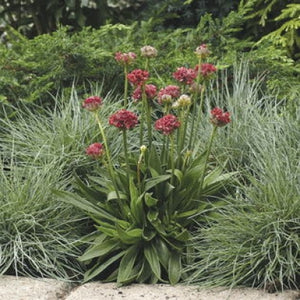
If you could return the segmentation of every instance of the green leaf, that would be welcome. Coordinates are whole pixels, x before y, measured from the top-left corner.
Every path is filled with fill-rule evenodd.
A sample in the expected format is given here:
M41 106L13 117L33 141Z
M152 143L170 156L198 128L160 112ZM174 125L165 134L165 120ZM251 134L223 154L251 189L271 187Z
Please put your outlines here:
M166 244L162 239L158 238L156 241L155 246L157 250L158 255L160 263L161 263L167 272L168 269L168 265L170 254L170 252Z
M213 177L210 173L209 175L205 177L203 185L202 194L208 195L216 193L218 191L225 186L225 185L228 181L232 180L235 175L239 173L237 172L229 172L231 173L227 173L216 176L216 174L213 174Z
M137 277L137 281L140 283L144 283L148 280L151 275L151 269L147 261L147 260L144 259L142 265L142 266L139 273Z
M138 248L136 245L134 245L127 249L125 254L122 259L119 266L119 270L117 279L117 283L120 284L125 283L129 280L128 279L132 280L134 279L132 278L137 276L137 274L133 274L133 269L138 253L139 253Z
M185 229L183 229L179 234L175 235L175 238L179 241L184 242L188 241L188 240L190 236L187 230Z
M150 155L149 166L151 166L158 174L162 174L162 170L161 161L160 157L155 149L155 147L152 147Z
M118 195L117 195L116 191L112 191L108 193L107 197L107 201L116 200L118 199ZM127 200L127 195L118 191L119 197L122 200Z
M197 213L199 212L199 208L195 209L183 212L175 215L175 219L187 218L193 216Z
M132 214L136 221L138 225L142 225L144 216L143 202L142 200L144 195L143 194L139 196L138 191L135 185L134 184L133 179L131 176L129 180L130 200L130 209Z
M77 194L65 191L53 190L53 193L61 200L65 202L73 205L87 212L95 215L101 218L104 218L110 220L114 220L114 217L99 207L91 203Z
M179 253L173 252L170 257L169 259L168 268L168 272L169 280L172 285L174 285L180 281L182 271L181 260L181 256Z
M103 197L104 200L106 195L106 194L104 191L100 192L97 190L91 188L86 185L74 171L75 175L74 173L76 187L79 189L86 199L94 203L97 201L99 201L99 196Z
M174 174L178 180L179 182L180 183L181 183L183 176L183 175L182 171L178 169L174 169ZM170 170L165 171L169 173L170 173L172 172L171 168Z
M106 261L105 263L101 263L96 265L85 273L83 283L85 283L101 273L102 272L109 266L122 257L126 252L127 251L122 251L120 252Z
M160 264L158 256L158 254L155 247L154 248L153 244L147 245L146 245L144 249L144 253L145 257L149 264L152 271L157 278L160 279L161 275L161 271Z
M95 226L96 230L97 229L101 232L107 235L108 236L115 238L119 237L118 236L118 234L116 230L117 229L111 228L110 228L103 226Z
M147 218L152 224L152 222L157 220L158 218L158 211L154 210L150 210L147 214Z
M78 260L82 262L85 261L92 259L96 257L100 257L109 253L119 246L119 242L115 240L111 239L108 240L103 242L102 241L98 241L98 243L89 247L86 251L82 256L78 257Z
M171 178L171 175L161 175L157 176L158 177L148 179L145 185L145 191L147 191L159 184Z
M164 187L164 194L163 194L166 199L170 194L175 188L175 187L168 182L167 182Z
M158 199L152 197L152 193L145 193L145 198L144 196L145 202L145 203L148 207L152 207L156 205L158 201Z
M133 229L128 231L125 231L118 226L116 226L116 229L118 233L118 235L121 241L126 244L134 244L141 240L142 236L142 229L138 228Z
M153 239L156 235L156 231L146 228L145 227L142 234L142 238L147 241L149 241Z

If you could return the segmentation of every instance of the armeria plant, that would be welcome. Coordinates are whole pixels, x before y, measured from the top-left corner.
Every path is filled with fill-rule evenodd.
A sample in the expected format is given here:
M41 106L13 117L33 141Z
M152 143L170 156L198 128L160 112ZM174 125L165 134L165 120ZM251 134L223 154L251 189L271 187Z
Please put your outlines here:
M202 62L210 53L205 44L195 50L200 62L193 68L180 67L172 75L179 84L164 86L160 90L150 82L149 64L157 56L157 50L149 45L141 48L141 54L145 59L145 68L129 71L128 67L136 56L134 53L118 53L115 57L118 62L124 65L126 77L125 84L124 107L111 115L108 121L110 125L115 127L123 137L124 156L120 154L118 161L114 160L111 154L112 145L108 144L103 120L99 116L99 111L104 103L100 96L92 96L84 100L82 107L92 113L98 125L102 140L89 146L85 153L103 166L98 177L89 177L89 186L81 179L77 178L77 192L56 191L62 200L73 204L86 211L95 223L96 232L84 239L91 244L79 259L92 267L86 272L84 280L87 281L97 276L107 281L117 281L120 285L135 282L167 282L174 284L183 279L182 266L188 258L188 242L192 228L196 222L204 222L201 213L209 209L212 200L217 196L234 173L223 174L223 167L211 163L209 159L214 138L218 128L230 123L230 113L218 108L212 109L210 119L212 126L211 137L201 153L195 147L199 121L208 122L203 112L203 105L206 83L216 72L215 65ZM130 106L135 108L135 112L128 110L128 102L127 96L128 82L133 89ZM132 146L128 151L128 135L136 135L137 145Z

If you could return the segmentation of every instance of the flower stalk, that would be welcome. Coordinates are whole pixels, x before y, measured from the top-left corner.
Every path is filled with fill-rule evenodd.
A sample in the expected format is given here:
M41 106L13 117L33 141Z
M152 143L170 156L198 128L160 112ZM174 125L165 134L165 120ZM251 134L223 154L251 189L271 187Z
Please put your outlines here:
M110 152L107 141L106 136L97 111L94 112L94 113L96 121L98 125L101 135L103 139L103 143L105 148L105 152L107 161L108 170L114 186L118 200L120 201L120 198L116 181L114 174L114 171L111 158Z
M124 108L127 108L128 104L128 77L127 79L128 71L128 66L126 63L124 66Z
M199 187L199 192L201 192L202 191L205 175L208 162L211 151L213 140L216 134L218 126L214 125L213 124L213 129L208 143L207 152L205 158L203 171L200 178Z

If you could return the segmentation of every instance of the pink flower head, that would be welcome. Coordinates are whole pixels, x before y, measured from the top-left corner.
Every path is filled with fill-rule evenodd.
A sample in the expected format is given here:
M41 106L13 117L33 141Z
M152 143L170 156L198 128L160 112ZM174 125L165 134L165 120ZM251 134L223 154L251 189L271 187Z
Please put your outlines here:
M178 68L177 68L176 72L173 73L173 77L178 81L185 84L189 85L192 84L197 76L197 72L193 69L184 67L180 67Z
M134 52L130 52L126 53L117 52L115 55L115 60L119 63L124 65L128 65L132 63L136 58L137 57L135 53Z
M138 118L136 114L132 112L125 109L121 109L114 114L110 116L109 120L109 124L114 126L118 128L123 130L130 129L134 128L138 123Z
M86 154L94 159L96 159L100 157L104 154L103 144L99 143L93 143L95 144L91 144L86 150Z
M223 112L223 110L221 108L217 107L211 110L211 123L215 125L216 126L220 127L224 126L229 123L231 122L230 115L230 113L228 112Z
M143 84L149 77L149 72L145 70L137 69L135 69L127 75L127 77L130 83L135 86L139 86Z
M201 64L200 68L200 72L203 77L206 78L210 77L212 75L217 71L216 67L212 64L208 63L205 63ZM198 64L195 68L195 71L198 72L199 70L199 66Z
M151 99L155 98L155 97L157 93L157 89L155 85L151 84L146 84L145 87L145 91L147 98L147 99ZM138 86L134 91L132 95L132 98L137 101L141 99L142 97L142 91L141 86Z
M82 105L82 107L88 110L89 111L95 111L99 109L102 104L102 98L101 98L97 96L92 96L86 99L85 99Z
M180 127L180 122L177 118L177 117L171 114L169 114L159 119L155 122L155 129L159 131L163 134L165 135L169 135L173 133L174 130Z
M201 44L201 45L197 47L195 52L197 56L201 58L205 58L209 56L211 52L208 49L206 44Z
M161 89L158 94L158 103L161 104L172 102L172 101L180 96L180 88L177 86L173 85L169 85L164 88Z

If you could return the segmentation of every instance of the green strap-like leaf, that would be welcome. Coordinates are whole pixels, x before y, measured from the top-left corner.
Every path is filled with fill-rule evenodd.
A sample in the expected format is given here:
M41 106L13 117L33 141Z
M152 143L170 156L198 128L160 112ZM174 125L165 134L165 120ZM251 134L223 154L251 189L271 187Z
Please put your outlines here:
M83 283L84 283L90 280L101 273L102 272L109 266L122 257L126 252L127 251L122 251L120 252L106 261L105 263L101 263L96 265L85 273Z
M95 215L101 218L104 218L110 220L114 220L114 217L99 207L98 207L85 199L74 193L69 192L65 191L54 190L53 193L61 200L65 202L73 205L87 212Z
M86 261L92 259L96 257L100 257L105 255L109 253L113 250L118 247L119 243L117 240L115 240L109 239L109 240L102 242L102 241L94 245L90 246L82 256L78 257L78 260L81 261Z
M170 252L165 242L160 238L158 238L155 243L155 247L156 247L159 259L161 264L162 264L166 271L168 270L168 266L170 254Z
M147 181L145 185L145 191L147 191L159 184L171 178L171 175L160 175L160 176L153 178L152 178L148 180Z
M143 223L144 213L143 204L142 197L143 199L143 194L141 195L138 194L138 191L135 185L134 184L133 179L131 176L129 180L130 200L130 209L132 214L138 225L140 225Z
M138 255L138 246L134 245L127 249L125 254L122 259L119 266L119 270L117 279L117 283L119 284L126 283L129 279L132 280L133 276L137 276L137 274L133 274L133 270L137 255Z
M145 198L144 196L145 202L145 203L148 207L152 207L156 205L158 201L158 199L152 197L152 193L145 193Z
M174 285L180 281L182 271L181 260L181 256L179 253L175 252L173 252L169 258L168 271L169 280L172 285Z
M122 229L118 226L116 224L116 229L118 233L119 238L123 243L128 244L135 244L140 240L142 239L142 229L138 228L126 231Z
M147 245L146 245L144 249L144 253L145 257L149 264L152 271L157 278L161 279L161 269L157 251L153 244Z

